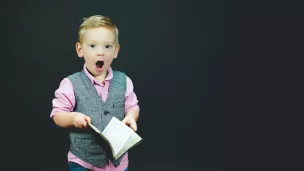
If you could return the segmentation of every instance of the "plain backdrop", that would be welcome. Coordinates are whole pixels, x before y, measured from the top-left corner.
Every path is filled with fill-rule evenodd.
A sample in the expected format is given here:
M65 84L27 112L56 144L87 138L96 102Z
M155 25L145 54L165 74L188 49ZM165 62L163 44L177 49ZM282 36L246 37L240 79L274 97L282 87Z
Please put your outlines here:
M223 1L208 1L196 3L181 1L62 1L12 1L2 6L1 12L5 13L2 30L5 41L1 41L5 46L3 53L6 62L2 67L7 84L5 94L7 110L13 118L12 123L17 126L18 135L13 134L15 153L6 153L17 163L17 167L29 166L35 170L49 170L66 171L68 168L66 156L68 151L68 134L65 130L54 125L49 116L52 108L52 100L61 80L72 73L82 70L83 60L78 57L75 50L75 44L77 40L77 32L82 18L97 14L110 16L120 31L119 41L121 48L118 58L113 62L112 68L125 72L132 80L134 84L134 90L139 100L140 116L138 123L138 133L144 138L144 142L129 152L130 170L184 170L188 168L192 170L223 170L223 128L222 91L223 59L226 53L225 42L226 30L225 5Z
M82 70L83 60L78 57L75 50L78 28L82 18L97 14L110 16L120 31L119 40L121 47L118 57L112 64L113 68L124 72L132 79L140 108L140 117L138 121L138 133L144 138L143 142L129 153L129 171L167 171L202 170L206 171L241 170L272 170L274 166L281 167L285 162L271 162L272 154L278 156L282 151L275 150L281 146L268 142L276 135L275 130L271 125L280 112L287 111L279 102L286 88L278 88L287 82L282 80L289 77L285 72L289 66L285 59L291 56L299 56L296 50L301 48L300 44L290 45L298 40L296 32L300 30L299 4L289 7L283 2L241 2L218 0L200 1L188 0L118 1L89 0L78 1L39 0L41 1L10 1L1 3L1 68L1 134L2 148L1 154L5 159L3 165L15 170L67 171L68 134L66 130L56 126L49 117L52 107L52 100L61 80L71 74ZM274 118L268 119L265 114L277 114ZM295 66L290 71L298 72ZM266 164L270 167L257 167Z

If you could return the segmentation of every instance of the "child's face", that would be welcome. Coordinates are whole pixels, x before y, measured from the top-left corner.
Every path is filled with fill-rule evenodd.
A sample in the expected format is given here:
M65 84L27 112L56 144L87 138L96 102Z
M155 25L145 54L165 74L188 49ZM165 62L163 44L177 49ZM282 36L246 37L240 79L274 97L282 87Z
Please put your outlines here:
M86 67L90 71L93 76L99 76L106 73L114 58L117 58L118 53L119 49L119 45L116 45L115 40L115 36L113 32L109 29L102 27L97 27L99 28L94 28L86 30L84 33L82 43L77 42L76 46L76 50L79 57L84 57Z

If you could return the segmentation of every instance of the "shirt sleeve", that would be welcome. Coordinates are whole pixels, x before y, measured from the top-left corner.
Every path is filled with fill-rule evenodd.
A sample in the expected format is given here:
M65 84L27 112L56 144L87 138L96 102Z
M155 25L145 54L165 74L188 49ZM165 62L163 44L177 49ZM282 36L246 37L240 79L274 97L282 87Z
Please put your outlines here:
M52 101L52 106L53 108L51 112L50 117L53 118L53 117L56 112L60 112L64 111L67 112L71 112L74 110L75 104L75 97L72 84L68 78L64 78L61 82L58 89L55 92L55 97Z
M138 101L137 97L133 90L134 90L134 87L132 82L130 78L127 75L126 95L125 93L125 112L127 112L132 109L138 109L139 111Z

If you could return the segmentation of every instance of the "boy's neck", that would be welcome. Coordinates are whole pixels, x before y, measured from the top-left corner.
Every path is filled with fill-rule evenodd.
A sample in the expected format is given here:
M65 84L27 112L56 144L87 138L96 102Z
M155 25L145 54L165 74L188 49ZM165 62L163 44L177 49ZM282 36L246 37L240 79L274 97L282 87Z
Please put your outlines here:
M105 72L100 75L96 76L94 76L86 67L86 70L99 82L97 83L103 84L103 83L105 79L108 74L108 71Z
M105 72L98 76L92 76L99 82L97 83L103 84L103 83L105 79L108 74L108 71Z

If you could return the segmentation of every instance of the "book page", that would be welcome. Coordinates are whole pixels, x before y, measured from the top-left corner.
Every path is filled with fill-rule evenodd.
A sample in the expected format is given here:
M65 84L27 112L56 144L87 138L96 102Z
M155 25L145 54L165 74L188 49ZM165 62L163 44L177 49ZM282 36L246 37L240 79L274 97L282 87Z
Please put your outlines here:
M117 118L113 117L110 122L101 134L107 139L111 146L113 151L113 156L116 156L118 152L122 149L125 144L133 134L134 131L126 125L119 120Z
M89 126L98 133L101 134L101 132L93 125L89 123Z
M134 132L133 132L132 136L129 139L125 144L123 147L116 156L113 157L116 159L117 159L129 149L134 145L141 141L142 139L139 135Z
M94 126L95 125L89 124L89 126L101 136L110 144L109 140L99 131L101 130L97 130L99 129ZM112 150L113 153L113 150L111 146L110 146Z

